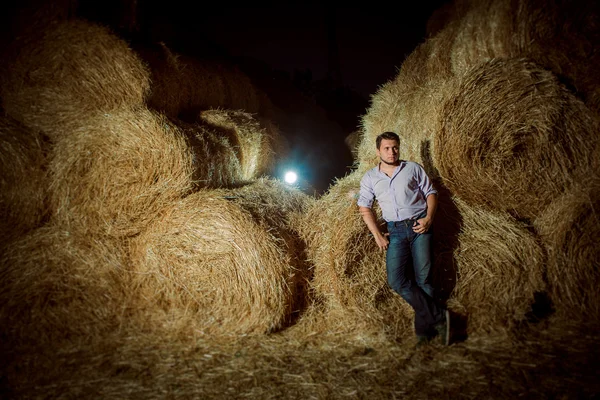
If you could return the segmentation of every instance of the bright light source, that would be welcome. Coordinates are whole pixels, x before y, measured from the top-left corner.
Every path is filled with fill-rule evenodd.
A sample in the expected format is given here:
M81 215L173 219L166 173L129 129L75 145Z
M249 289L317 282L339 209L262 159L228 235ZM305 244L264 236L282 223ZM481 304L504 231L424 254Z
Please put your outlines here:
M284 177L285 182L289 183L287 184L292 184L296 182L297 178L297 174L296 173L292 171L287 171Z

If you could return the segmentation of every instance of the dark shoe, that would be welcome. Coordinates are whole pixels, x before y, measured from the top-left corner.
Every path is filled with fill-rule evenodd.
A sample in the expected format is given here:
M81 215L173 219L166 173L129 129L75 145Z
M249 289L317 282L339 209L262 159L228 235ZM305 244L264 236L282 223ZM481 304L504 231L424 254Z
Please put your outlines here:
M435 328L440 338L442 345L446 346L450 344L450 335L451 331L450 320L450 312L446 309L444 313L445 315L445 320L437 325L436 324Z

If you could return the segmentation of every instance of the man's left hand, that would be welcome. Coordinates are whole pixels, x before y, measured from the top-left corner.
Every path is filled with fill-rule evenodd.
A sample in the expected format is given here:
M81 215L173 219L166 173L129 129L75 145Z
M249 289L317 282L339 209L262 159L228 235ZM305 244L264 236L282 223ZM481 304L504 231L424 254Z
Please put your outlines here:
M419 219L415 222L412 228L415 233L422 234L427 233L431 225L432 220L426 217L425 218Z

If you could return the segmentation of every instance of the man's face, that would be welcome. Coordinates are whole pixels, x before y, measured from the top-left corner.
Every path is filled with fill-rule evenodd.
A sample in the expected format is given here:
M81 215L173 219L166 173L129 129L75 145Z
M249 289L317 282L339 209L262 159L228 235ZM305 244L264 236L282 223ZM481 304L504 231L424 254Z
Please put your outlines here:
M399 143L394 140L383 139L378 150L377 148L377 154L380 158L383 163L390 165L394 165L398 162Z

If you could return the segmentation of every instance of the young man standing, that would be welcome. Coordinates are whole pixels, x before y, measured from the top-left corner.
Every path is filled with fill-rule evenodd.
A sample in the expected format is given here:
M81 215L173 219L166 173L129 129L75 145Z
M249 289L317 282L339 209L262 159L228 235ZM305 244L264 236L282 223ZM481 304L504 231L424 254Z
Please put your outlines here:
M433 289L429 282L432 248L432 223L437 207L437 193L424 170L419 164L409 161L399 160L399 136L392 132L384 132L376 138L377 154L381 162L362 177L359 198L357 202L362 218L373 235L379 248L386 251L386 264L388 284L412 306L415 312L415 329L419 344L427 343L438 334L443 345L448 345L450 341L450 316L449 311L435 303L433 296ZM374 200L377 200L387 223L388 234L381 233L371 208ZM414 273L414 280L407 276L411 262Z

